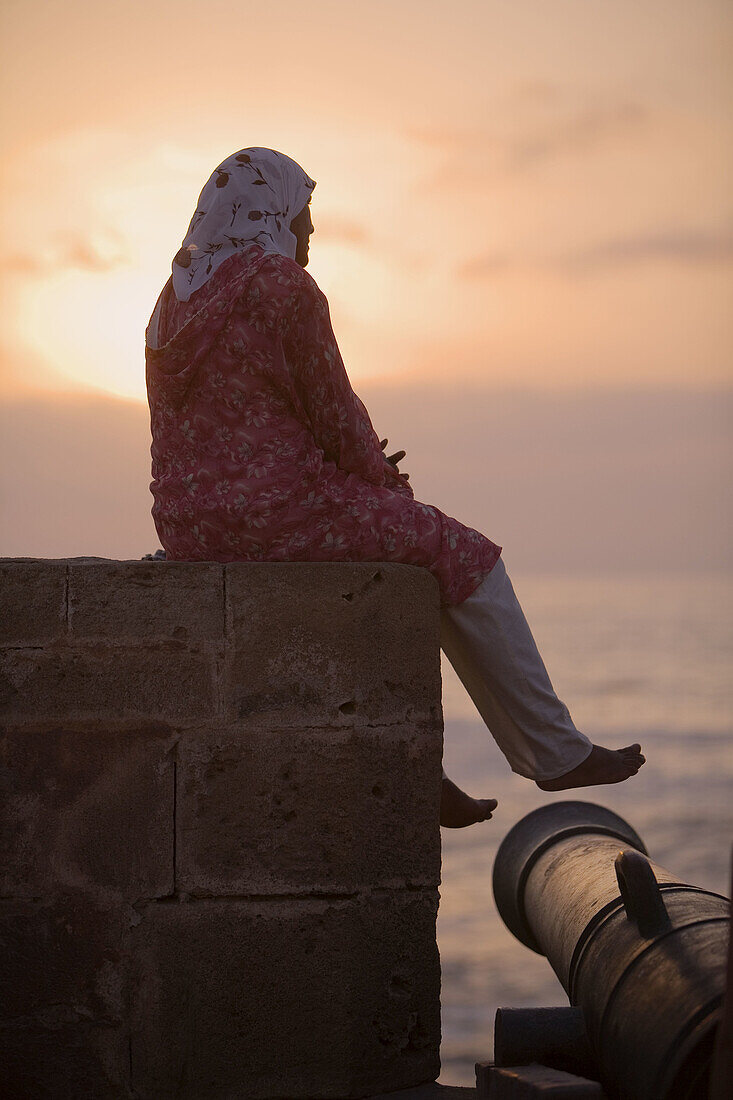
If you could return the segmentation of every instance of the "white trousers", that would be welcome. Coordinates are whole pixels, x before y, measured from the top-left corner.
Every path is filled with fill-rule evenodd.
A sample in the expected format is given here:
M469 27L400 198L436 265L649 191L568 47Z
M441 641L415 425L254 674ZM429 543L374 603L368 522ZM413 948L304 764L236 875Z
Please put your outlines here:
M513 771L532 780L549 780L564 774L582 762L591 752L592 742L575 727L566 706L557 697L501 558L475 591L460 604L441 611L441 646Z

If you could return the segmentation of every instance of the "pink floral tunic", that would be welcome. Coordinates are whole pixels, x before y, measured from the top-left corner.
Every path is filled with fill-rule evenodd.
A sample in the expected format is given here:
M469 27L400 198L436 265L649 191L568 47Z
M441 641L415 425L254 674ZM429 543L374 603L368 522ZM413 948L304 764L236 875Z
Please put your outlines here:
M178 302L170 281L163 290L156 348L146 347L146 377L151 416L153 518L168 559L192 561L391 561L424 566L438 579L443 606L463 602L495 564L501 549L476 531L414 499L411 488L384 456L367 412L349 383L331 326L327 300L304 269L286 256L267 253L253 243L227 259L187 302Z

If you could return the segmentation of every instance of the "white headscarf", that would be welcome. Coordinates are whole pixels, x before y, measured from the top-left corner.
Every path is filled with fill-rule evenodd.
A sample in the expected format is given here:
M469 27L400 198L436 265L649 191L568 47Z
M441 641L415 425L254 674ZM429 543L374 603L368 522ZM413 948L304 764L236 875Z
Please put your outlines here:
M187 301L193 292L205 284L222 262L251 242L259 243L266 252L274 252L295 259L297 239L288 226L306 204L316 184L295 161L277 151L265 148L247 148L229 156L215 170L203 189L183 243L172 264L174 290L178 301Z

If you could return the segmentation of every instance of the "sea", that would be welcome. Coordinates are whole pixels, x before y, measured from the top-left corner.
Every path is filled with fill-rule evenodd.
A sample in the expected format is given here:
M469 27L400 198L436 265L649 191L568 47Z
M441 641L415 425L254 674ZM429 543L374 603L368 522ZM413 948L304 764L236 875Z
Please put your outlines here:
M491 1059L496 1008L567 1005L567 998L546 960L525 947L504 927L493 901L491 877L497 847L510 828L528 812L549 802L572 798L602 804L623 816L643 838L651 858L687 882L730 896L733 818L733 574L664 574L646 576L572 577L513 576L512 580L557 692L569 708L576 725L593 740L613 748L639 741L648 761L639 774L625 783L560 794L544 794L531 782L512 773L447 661L443 661L444 765L449 776L472 795L499 799L493 820L460 830L442 830L442 877L437 937L442 969L442 1084L474 1085L474 1063Z

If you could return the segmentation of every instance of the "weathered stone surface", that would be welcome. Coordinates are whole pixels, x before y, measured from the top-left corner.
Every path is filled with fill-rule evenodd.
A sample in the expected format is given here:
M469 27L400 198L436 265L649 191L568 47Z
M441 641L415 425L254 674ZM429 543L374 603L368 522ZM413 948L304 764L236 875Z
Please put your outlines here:
M435 937L439 851L438 814L442 733L437 585L425 570L389 565L193 565L75 560L67 562L4 562L11 582L6 599L12 630L0 648L0 713L5 719L0 749L0 875L1 1088L16 1097L226 1100L366 1096L434 1079L439 1067L439 971Z
M420 1085L407 1089L403 1089L366 1098L366 1100L476 1100L477 1094L474 1087L442 1085L436 1082Z
M426 570L402 565L330 563L236 564L225 566L228 623L233 646L225 683L225 704L233 718L296 727L388 722L431 719L440 724L439 600L437 583Z
M126 1096L126 1065L128 997L122 951L125 923L121 913L99 908L87 895L72 893L47 901L0 901L0 1059L3 1095L16 1098L117 1097Z
M129 1069L129 1038L122 1028L91 1024L74 1018L73 1023L61 1023L56 1019L47 1026L26 1023L0 1024L0 1068L2 1075L2 1094L10 1100L126 1100L133 1097L128 1089Z
M354 1097L434 1079L438 1072L439 1002L439 965L433 937L437 900L435 891L367 896L356 900L204 901L183 905L152 903L134 933L139 970L135 983L132 1059L132 1084L141 1097L201 1098L218 1096L275 1097Z
M0 738L0 894L4 896L39 896L65 888L84 889L101 898L134 900L169 894L173 888L174 816L174 734L168 726L150 723L133 730L112 731L99 727L83 730L49 728L6 731Z
M223 566L213 563L108 561L97 563L69 563L69 620L72 636L76 638L105 638L115 642L134 640L138 642L169 639L198 646L205 642L222 641L224 631Z
M18 646L41 645L63 636L66 631L66 599L67 565L65 560L51 560L47 561L0 559L0 644L9 644Z
M437 885L440 877L440 842L438 824L442 736L432 723L425 728L362 728L327 731L243 732L235 728L213 735L209 730L189 731L180 739L177 781L177 883L180 890L197 894L261 894L317 891L348 892L376 886Z
M121 1025L126 1011L126 996L121 951L126 919L121 910L115 912L98 904L78 890L45 900L20 899L0 901L0 952L3 962L0 974L3 988L0 1000L0 1019L6 1024L13 1021L49 1027L77 1021L93 1022L107 1026Z
M139 647L131 648L91 645L87 647L0 650L0 715L10 722L32 724L44 720L96 720L114 723L124 720L156 719L182 723L211 718L218 708L217 667L213 656L195 654L178 647Z

